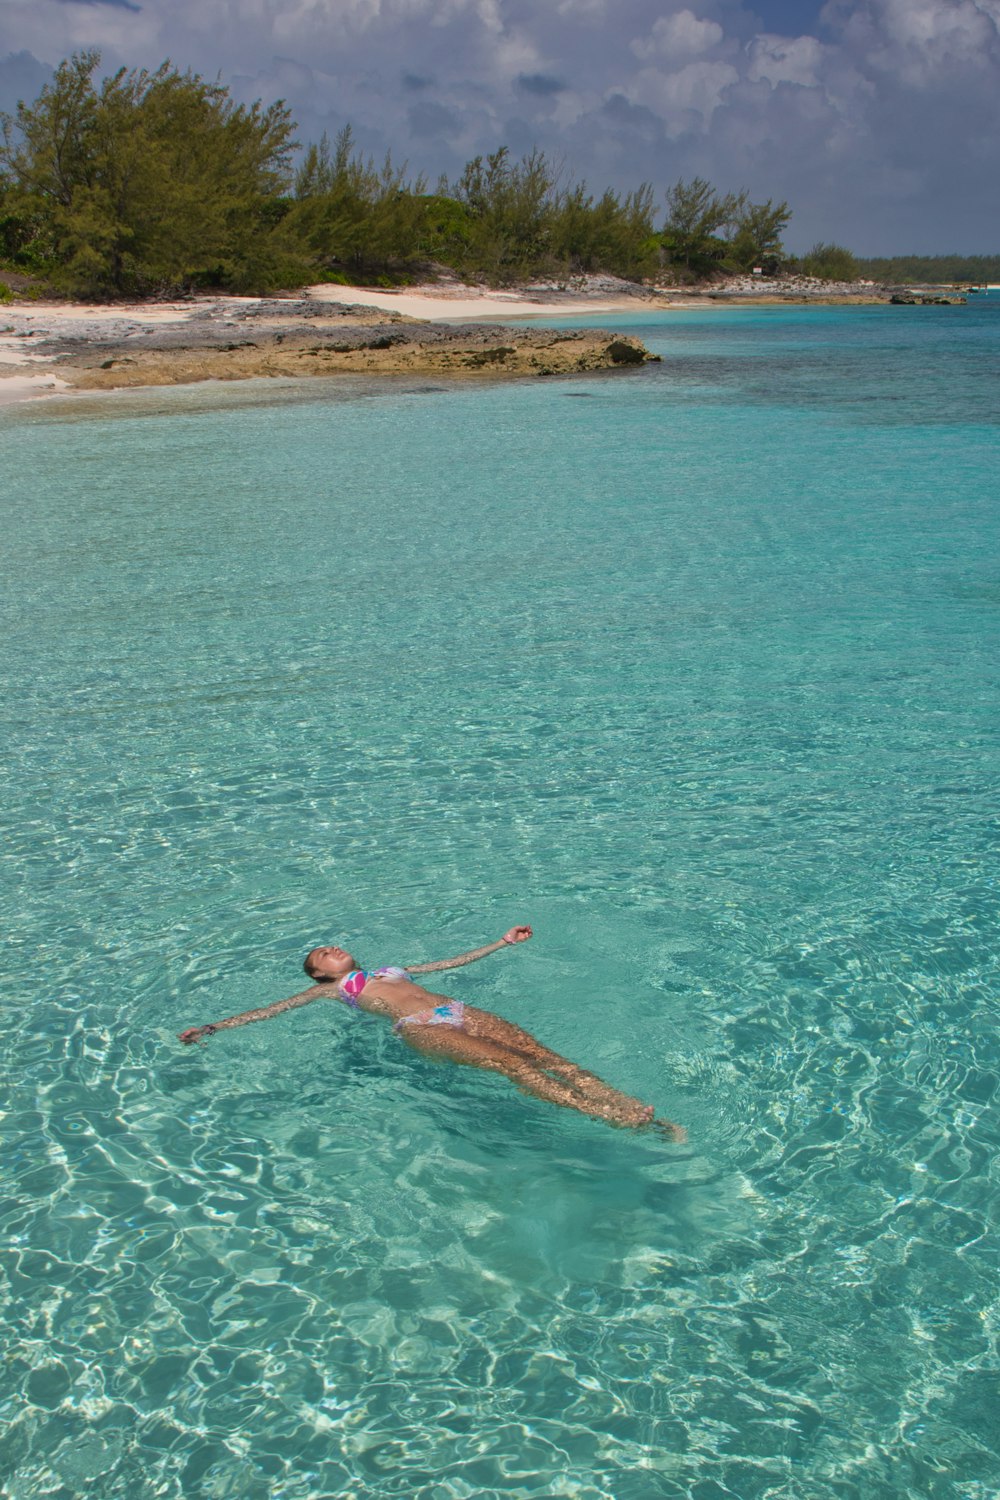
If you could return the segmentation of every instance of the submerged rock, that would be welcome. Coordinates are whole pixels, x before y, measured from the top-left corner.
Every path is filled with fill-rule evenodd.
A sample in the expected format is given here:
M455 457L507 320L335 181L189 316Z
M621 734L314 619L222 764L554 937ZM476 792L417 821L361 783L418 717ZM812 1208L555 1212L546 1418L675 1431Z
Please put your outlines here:
M966 298L962 296L952 296L936 294L895 293L888 299L891 305L953 306L966 304Z

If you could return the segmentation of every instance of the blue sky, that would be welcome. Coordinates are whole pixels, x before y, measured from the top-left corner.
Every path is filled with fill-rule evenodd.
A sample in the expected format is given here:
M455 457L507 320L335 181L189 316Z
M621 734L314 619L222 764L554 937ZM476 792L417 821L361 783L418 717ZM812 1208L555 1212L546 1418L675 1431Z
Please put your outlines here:
M0 10L0 109L35 93L58 60L83 47L100 48L105 68L158 65L165 57L227 83L241 100L285 98L306 141L351 123L363 148L379 156L389 147L414 170L455 179L467 159L506 143L517 155L537 145L563 166L565 177L626 190L648 180L659 194L679 178L703 175L723 190L747 188L755 199L786 199L794 212L786 243L801 252L819 239L844 242L862 254L1000 251L1000 202L996 193L996 143L1000 135L1000 0L645 0L5 0Z

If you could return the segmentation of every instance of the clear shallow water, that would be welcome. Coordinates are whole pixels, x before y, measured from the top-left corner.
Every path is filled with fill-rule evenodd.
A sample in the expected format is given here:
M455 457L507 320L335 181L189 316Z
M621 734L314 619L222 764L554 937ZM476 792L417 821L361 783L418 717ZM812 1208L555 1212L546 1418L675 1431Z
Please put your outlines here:
M270 386L40 405L0 413L5 462L3 867L9 941L0 988L4 1213L0 1473L13 1500L35 1497L570 1497L574 1499L986 1497L998 1490L997 1136L998 312L994 297L964 309L782 310L666 316L640 330L666 361L633 376L463 389ZM496 936L515 919L535 924L534 943L441 979L441 990L500 1011L689 1127L691 1146L674 1148L527 1100L484 1074L428 1066L382 1029L321 1005L183 1051L176 1030L294 992L309 944L339 937L372 963L445 956Z

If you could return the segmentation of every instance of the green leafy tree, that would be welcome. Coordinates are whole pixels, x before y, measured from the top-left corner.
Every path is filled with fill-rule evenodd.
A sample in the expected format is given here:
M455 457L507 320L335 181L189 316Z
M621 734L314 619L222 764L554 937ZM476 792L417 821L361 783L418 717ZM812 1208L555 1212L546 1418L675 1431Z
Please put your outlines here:
M336 169L331 156L328 134L324 133L319 144L310 144L295 174L294 183L294 198L300 201L317 198L331 191L336 180ZM344 135L337 140L345 139L349 147L351 134L349 125Z
M514 163L505 145L484 159L481 155L468 162L459 181L451 188L451 195L467 210L469 223L469 257L475 268L497 284L512 281L543 264L549 251L549 229L556 174L544 154L536 150Z
M0 115L0 171L4 184L3 246L5 254L17 264L27 257L58 262L65 245L60 230L75 202L90 186L90 146L94 132L95 101L89 75L97 63L97 53L83 53L60 65L54 81L33 106L18 105L16 122L8 114Z
M800 265L801 271L806 275L822 279L847 282L859 279L860 269L858 261L850 250L838 244L818 242L812 248L801 260Z
M23 272L44 272L50 269L53 261L53 249L44 217L24 202L20 195L0 178L0 263Z
M599 262L599 233L596 228L597 215L593 195L588 192L585 182L566 189L551 207L548 243L553 259L573 271L584 273L594 271Z
M746 206L746 195L719 194L707 180L696 176L688 182L680 180L666 192L667 216L662 233L662 245L669 262L681 268L687 276L704 276L717 269L726 258L728 246L723 233L737 223Z
M785 201L775 205L771 199L762 204L752 204L745 195L740 195L732 225L727 261L735 270L746 271L759 265L766 274L772 274L779 269L785 258L781 237L791 218L791 211Z
M659 243L654 228L654 189L650 184L644 183L620 200L613 198L613 204L606 206L609 195L605 194L597 205L597 215L606 227L599 241L599 252L605 265L623 276L641 278L654 273L658 267Z
M654 273L658 262L658 245L653 226L653 189L647 184L621 198L609 189L596 201L582 182L562 192L552 205L549 244L553 259L571 272L590 273L605 271L626 277L639 278Z
M280 281L283 249L272 233L281 216L280 196L289 178L293 126L284 104L236 106L224 88L164 64L154 72L121 70L97 86L93 78L101 60L96 52L84 52L61 65L33 105L19 105L15 118L4 118L0 164L12 185L18 211L43 225L63 282L72 291L93 295L145 292L216 280L235 289L253 289Z
M455 267L469 264L472 227L468 208L447 193L447 182L442 182L437 193L426 195L421 199L422 215L420 228L419 249L424 259L443 263Z
M327 137L308 149L295 179L295 202L290 212L287 227L290 235L298 238L322 266L343 268L362 278L384 270L403 271L419 256L425 221L425 184L422 178L407 182L405 165L397 169L388 152L381 167L357 153L350 125L338 134L332 151Z

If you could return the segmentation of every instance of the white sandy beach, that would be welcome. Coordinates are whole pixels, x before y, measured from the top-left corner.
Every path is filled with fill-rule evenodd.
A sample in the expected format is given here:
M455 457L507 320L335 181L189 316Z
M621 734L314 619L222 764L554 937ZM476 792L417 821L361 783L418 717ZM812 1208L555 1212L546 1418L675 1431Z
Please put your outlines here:
M520 319L528 317L580 317L633 311L637 306L671 306L671 298L653 293L646 297L568 291L564 293L555 288L541 287L538 292L522 290L509 292L483 289L461 284L450 286L434 285L382 291L325 284L309 287L308 293L315 301L366 305L412 317L433 321L463 321L480 318L496 321L508 317Z
M0 307L0 406L34 398L66 393L71 389L69 383L46 371L57 356L40 351L38 344L52 337L99 335L103 337L174 322L192 315L192 302L180 301L174 303L103 306L69 303L22 302Z
M0 406L7 405L39 397L65 393L70 389L68 383L50 376L26 376L20 373L9 377L0 368Z

